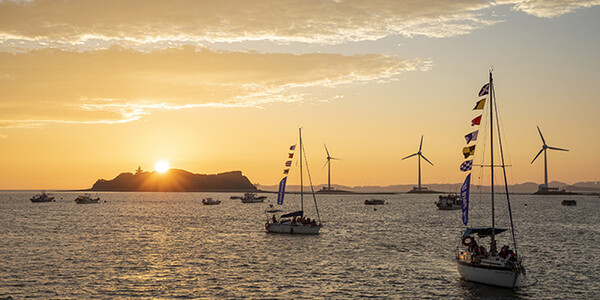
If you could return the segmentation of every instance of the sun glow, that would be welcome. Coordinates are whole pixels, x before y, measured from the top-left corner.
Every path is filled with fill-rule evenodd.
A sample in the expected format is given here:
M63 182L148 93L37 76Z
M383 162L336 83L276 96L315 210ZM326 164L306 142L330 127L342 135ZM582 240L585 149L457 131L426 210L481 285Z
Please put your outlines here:
M156 162L155 166L155 170L160 173L163 173L169 170L170 168L170 167L167 161L163 160L160 160Z

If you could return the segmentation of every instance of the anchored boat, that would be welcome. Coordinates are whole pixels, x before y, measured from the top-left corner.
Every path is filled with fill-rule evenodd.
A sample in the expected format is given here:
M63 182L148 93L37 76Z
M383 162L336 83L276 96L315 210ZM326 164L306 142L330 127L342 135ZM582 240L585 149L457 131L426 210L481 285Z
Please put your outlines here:
M83 194L85 195L81 195L76 198L75 201L78 204L87 204L98 203L100 200L101 199L97 196L96 198L92 198L90 194Z
M435 204L438 208L440 210L458 210L462 208L462 202L459 195L455 194L451 194L447 195L440 195L437 202L435 202Z
M301 188L300 197L300 210L280 215L282 211L278 209L271 209L266 211L267 215L267 220L265 224L265 229L269 232L276 233L299 234L317 235L322 227L316 198L310 175L308 171L308 163L304 154L301 127L299 133L300 188ZM303 168L303 158L306 166L313 199L315 207L317 219L306 217L304 211ZM277 202L278 205L282 205L285 194L285 188L287 180L287 175L291 166L296 144L290 147L291 153L288 154L288 160L285 165L284 173L286 176L280 181Z
M46 202L50 202L54 201L55 198L44 192L46 191L43 191L39 194L37 194L30 198L30 201L36 203Z
M489 118L490 130L489 134L490 142L490 165L481 164L482 167L490 167L491 179L491 227L476 228L467 227L462 235L462 243L457 252L456 259L458 271L462 278L470 281L507 288L514 288L518 286L519 275L525 274L525 269L522 263L522 259L518 256L506 176L506 166L503 153L501 136L498 131L498 144L500 152L500 164L496 165L494 159L494 123L499 129L492 74L490 70L489 77L489 82L483 86L479 93L479 97L488 96L478 101L474 110L484 110L486 98L489 98ZM505 191L508 208L508 215L510 219L513 249L506 245L502 247L500 253L497 249L497 235L508 230L496 228L495 212L494 171L498 166L503 172ZM468 224L470 175L469 172L461 189L462 211L462 220L464 224ZM463 150L465 159L474 154L475 145L468 146L470 142L477 140L478 130L466 135L467 145ZM473 164L473 159L462 162L460 167L461 171L470 171ZM472 120L472 125L480 125L481 115ZM483 245L489 241L489 250ZM496 119L493 118L496 111Z

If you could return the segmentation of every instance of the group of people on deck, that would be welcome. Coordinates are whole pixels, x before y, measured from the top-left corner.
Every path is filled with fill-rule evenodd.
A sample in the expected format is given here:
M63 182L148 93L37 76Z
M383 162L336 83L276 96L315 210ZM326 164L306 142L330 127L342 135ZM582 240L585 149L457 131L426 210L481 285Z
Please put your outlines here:
M304 216L300 216L298 217L293 217L292 221L292 225L295 225L299 223L305 225L311 225L316 226L317 224L315 219L305 218Z
M316 226L317 224L316 220L314 219L306 218L303 216L297 216L299 217L294 216L291 221L291 225L297 225L299 224ZM277 219L275 215L272 216L272 222L275 223L273 224L278 223ZM282 220L283 223L286 220Z
M474 254L475 257L480 258L487 258L489 254L487 250L486 250L484 246L480 245L473 239L472 239L468 246L468 251ZM517 256L507 244L501 248L500 254L494 251L493 255L497 254L500 257L506 260L511 261L517 261Z

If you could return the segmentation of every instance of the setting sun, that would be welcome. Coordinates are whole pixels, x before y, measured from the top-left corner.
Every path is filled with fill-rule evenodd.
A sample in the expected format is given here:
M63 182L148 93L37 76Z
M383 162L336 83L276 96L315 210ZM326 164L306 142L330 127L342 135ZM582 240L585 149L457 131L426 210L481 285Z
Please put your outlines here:
M167 161L163 160L160 160L156 162L155 166L155 170L160 173L163 173L169 170L170 167Z

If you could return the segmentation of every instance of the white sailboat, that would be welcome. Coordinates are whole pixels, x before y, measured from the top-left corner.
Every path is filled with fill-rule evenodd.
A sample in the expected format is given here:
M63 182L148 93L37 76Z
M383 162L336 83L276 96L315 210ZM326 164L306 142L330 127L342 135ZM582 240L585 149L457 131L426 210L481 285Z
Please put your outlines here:
M494 111L498 112L494 102L495 98L492 71L489 75L489 83L483 87L479 94L489 94L489 104L490 142L490 164L485 166L489 166L491 171L491 227L477 228L467 227L462 236L462 245L457 252L456 259L458 271L461 277L469 281L507 288L517 288L519 276L525 272L521 257L517 255L517 249L509 197L504 158L500 134L498 134L498 143L500 151L501 165L494 165ZM500 167L503 172L506 197L510 221L513 246L514 251L508 246L503 246L499 253L496 244L496 235L508 230L496 228L494 198L494 167ZM468 217L470 174L466 178L461 191L461 196L463 208L463 223L467 225ZM489 251L483 246L479 246L490 238ZM498 116L495 122L498 126ZM479 100L477 110L480 102L486 100ZM463 170L464 162L460 169ZM471 141L467 137L467 142Z
M322 227L316 197L308 169L308 165L305 156L303 146L301 127L299 130L299 150L300 172L300 210L288 213L278 216L282 211L277 209L272 209L265 211L268 215L265 225L267 232L275 233L298 234L317 235ZM305 161L313 199L317 216L317 219L311 219L305 216L304 211L303 168L303 158ZM287 180L287 176L281 180L279 187L278 202L279 205L283 204L283 199L285 195L285 185ZM291 160L285 163L287 167L291 167ZM289 159L293 157L293 153L290 153ZM290 150L296 149L293 145ZM288 169L283 172L287 175Z

